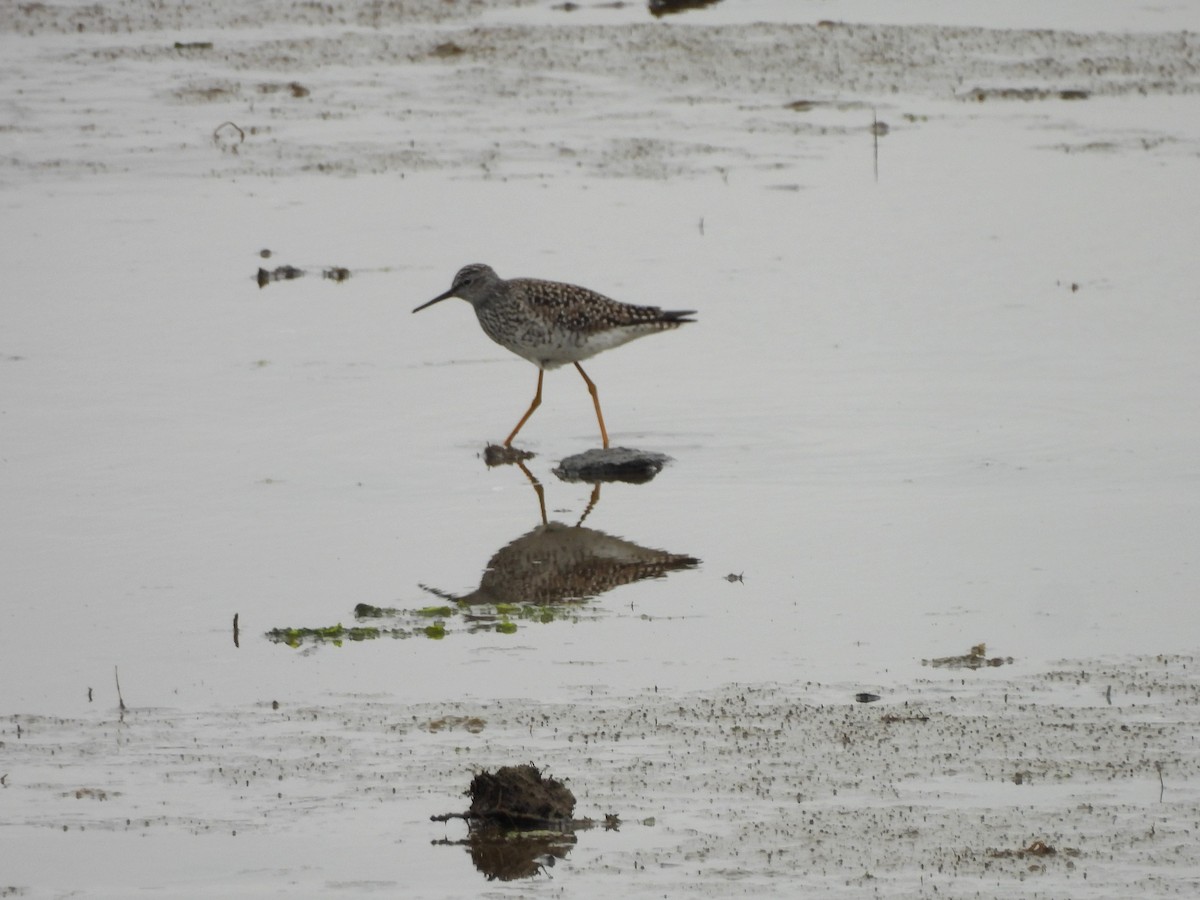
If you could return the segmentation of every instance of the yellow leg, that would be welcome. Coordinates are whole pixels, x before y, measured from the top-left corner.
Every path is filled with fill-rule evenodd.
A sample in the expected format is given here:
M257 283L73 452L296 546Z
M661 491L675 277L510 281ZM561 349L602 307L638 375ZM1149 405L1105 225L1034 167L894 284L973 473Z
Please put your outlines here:
M545 503L543 487L536 477L532 474L522 461L518 459L514 462L531 483L535 490L538 499L542 524L547 525L548 521Z
M576 524L576 527L582 526L583 523L593 510L600 499L600 492L601 484L597 482L593 485L593 489L590 498L586 507L580 518Z
M526 422L541 403L542 387L544 371L539 368L536 393L530 406L502 445L507 448L510 447L514 438Z
M587 375L578 362L574 364L586 383L593 400L599 424L604 449L609 449L609 442L602 414L596 386Z

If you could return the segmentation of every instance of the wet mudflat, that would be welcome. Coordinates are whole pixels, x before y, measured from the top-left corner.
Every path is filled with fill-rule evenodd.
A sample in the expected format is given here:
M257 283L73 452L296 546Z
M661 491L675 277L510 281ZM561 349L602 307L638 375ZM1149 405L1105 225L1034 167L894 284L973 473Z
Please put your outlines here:
M1197 485L1195 209L1200 208L1197 46L1186 8L1165 5L1130 22L1123 4L1091 4L1075 21L1049 21L1040 6L979 9L845 5L796 19L798 4L716 3L657 19L632 6L280 3L253 6L21 4L0 9L5 299L0 304L0 439L5 651L0 657L0 890L17 896L240 895L628 895L1191 896L1197 892ZM488 466L485 454L527 408L537 373L484 338L465 303L411 316L462 264L480 261L504 274L577 282L623 301L699 310L695 326L635 342L589 361L613 442L662 461L642 484L564 478L599 442L591 399L575 373L547 373L543 403L521 432L522 465ZM486 880L459 821L439 822L481 770L532 762L569 786L578 818L620 820L551 844L517 881Z
M1194 740L1200 705L1194 658L1161 658L1069 663L1025 677L917 679L869 706L851 702L850 686L817 683L734 685L694 692L588 690L561 704L526 700L405 705L352 695L310 707L285 704L194 713L149 709L77 719L22 714L5 719L7 825L10 845L30 850L10 857L7 877L16 882L103 895L144 887L169 895L207 896L283 887L302 896L410 892L423 896L459 896L482 888L463 823L429 821L459 799L473 769L535 756L569 778L578 816L620 818L616 829L593 828L562 838L515 892L656 896L682 888L708 896L793 893L798 883L823 895L1117 896L1147 889L1156 896L1188 896L1200 876L1200 856L1194 837L1200 761ZM73 869L71 858L102 856L101 873ZM156 847L179 856L147 866L137 860Z
M1189 896L1200 878L1200 852L1194 839L1200 765L1194 737L1200 718L1200 685L1191 656L1071 663L1027 675L924 678L890 688L879 704L855 704L848 685L810 683L734 685L694 692L587 690L562 703L516 700L406 705L352 694L310 706L283 704L201 711L133 710L120 722L107 713L73 719L28 715L5 717L6 829L13 846L30 849L6 863L10 881L106 896L137 887L187 897L284 887L301 896L410 891L425 897L454 897L506 880L495 858L474 854L463 821L431 822L429 817L462 806L472 770L535 757L567 777L577 817L595 820L595 827L538 839L555 848L513 888L522 896L564 889L578 896L620 892L648 897L685 888L705 896L792 895L798 884L827 896L955 895L1113 897L1147 889L1156 896ZM71 857L102 855L101 875L70 865ZM145 867L136 860L156 846L179 856Z

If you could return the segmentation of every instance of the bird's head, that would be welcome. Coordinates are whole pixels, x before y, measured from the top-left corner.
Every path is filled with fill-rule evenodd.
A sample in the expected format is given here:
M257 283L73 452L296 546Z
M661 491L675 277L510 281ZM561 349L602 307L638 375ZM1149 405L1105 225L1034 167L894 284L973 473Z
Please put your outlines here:
M490 296L493 289L501 280L490 266L478 263L463 266L455 275L450 289L414 309L414 313L450 297L456 297L466 300L476 307Z

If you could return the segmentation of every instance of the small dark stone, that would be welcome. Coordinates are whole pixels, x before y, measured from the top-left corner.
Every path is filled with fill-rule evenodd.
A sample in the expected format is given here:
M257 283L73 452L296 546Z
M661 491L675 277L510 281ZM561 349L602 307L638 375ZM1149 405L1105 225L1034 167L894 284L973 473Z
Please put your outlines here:
M592 483L618 481L630 483L644 483L653 479L670 459L666 454L626 448L595 449L564 458L552 472L563 481Z
M284 265L276 268L270 271L260 267L257 272L256 277L257 284L261 288L272 282L284 280L290 280L302 277L304 274L304 270L288 265Z
M648 9L652 16L659 17L666 15L680 13L692 9L698 9L714 5L721 0L648 0Z

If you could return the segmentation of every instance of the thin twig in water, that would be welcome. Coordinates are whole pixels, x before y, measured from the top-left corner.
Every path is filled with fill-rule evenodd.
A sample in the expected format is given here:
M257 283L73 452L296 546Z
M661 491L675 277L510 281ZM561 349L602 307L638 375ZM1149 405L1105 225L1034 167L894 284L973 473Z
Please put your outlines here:
M873 124L871 129L873 136L873 151L874 173L874 179L877 183L879 179L879 169L878 165L879 159L879 129L876 111L873 107Z
M119 681L119 674L118 667L114 666L114 674L116 682L116 687L118 695L119 705L119 709L123 718L123 715L126 709L121 692Z
M454 595L440 589L426 585L422 583L418 583L418 587L427 592L441 599L453 601L457 599Z

